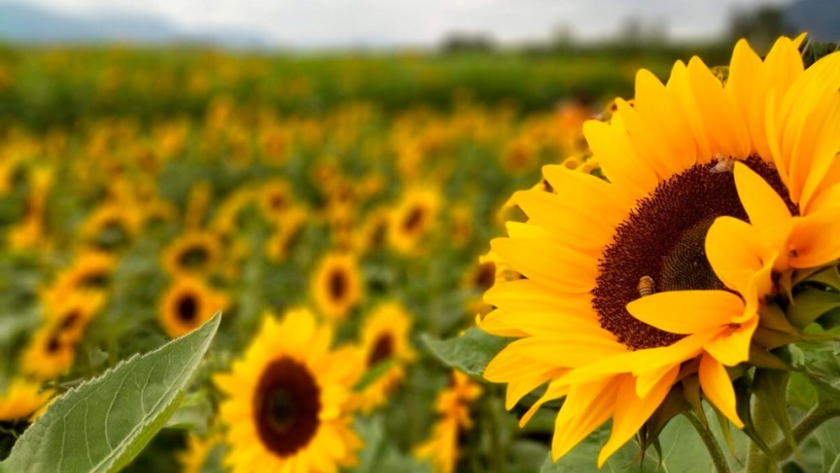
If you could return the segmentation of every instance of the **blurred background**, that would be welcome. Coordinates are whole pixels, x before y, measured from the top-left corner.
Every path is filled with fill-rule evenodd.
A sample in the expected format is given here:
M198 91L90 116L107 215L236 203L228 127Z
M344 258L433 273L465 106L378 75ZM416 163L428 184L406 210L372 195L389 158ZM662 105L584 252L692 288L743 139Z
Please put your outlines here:
M513 192L540 184L540 166L551 163L597 175L599 164L588 156L580 125L587 119L608 117L613 98L632 97L635 72L643 66L665 80L674 62L698 54L709 66L728 64L734 42L743 36L763 55L779 35L807 31L818 41L840 42L840 3L836 0L633 0L428 0L421 2L382 0L0 0L0 307L0 394L0 406L17 395L10 387L23 378L30 386L30 398L44 386L58 391L101 372L135 353L151 350L199 325L219 309L225 311L220 331L173 429L165 429L128 471L181 471L177 464L219 463L221 425L216 414L221 395L210 381L246 348L265 314L305 305L337 329L339 343L357 343L370 352L384 336L388 346L409 346L389 384L374 388L356 426L366 445L358 471L452 472L534 472L546 461L553 425L552 415L543 411L523 430L516 425L527 404L506 411L501 388L456 376L426 350L421 333L437 340L457 336L490 310L481 295L497 282L521 277L489 252L489 240L505 233L504 221L522 217L508 202ZM0 458L4 457L42 400L36 396L22 412L0 415ZM405 315L380 326L411 329L379 333L368 321L382 302L396 303Z

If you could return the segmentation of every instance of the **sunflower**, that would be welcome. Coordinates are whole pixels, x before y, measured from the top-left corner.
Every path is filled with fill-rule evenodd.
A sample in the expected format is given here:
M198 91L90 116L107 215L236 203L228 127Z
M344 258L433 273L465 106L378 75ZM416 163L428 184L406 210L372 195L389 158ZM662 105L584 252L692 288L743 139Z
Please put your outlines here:
M259 190L258 200L261 211L268 221L273 222L283 218L286 212L294 202L294 196L291 188L288 182L282 179L274 179L262 185Z
M362 300L362 282L356 258L353 254L336 252L325 255L318 264L311 279L311 289L316 306L322 314L334 320L345 318L348 313Z
M274 230L266 240L265 245L265 250L266 256L270 261L277 262L283 261L286 257L289 249L292 245L306 223L307 217L307 211L302 207L298 205L288 207L282 214L277 216L273 221L274 225Z
M455 468L458 458L458 439L460 431L472 428L473 424L469 414L469 405L480 396L482 392L481 387L469 379L467 375L457 371L453 371L450 385L440 392L436 400L435 408L438 418L433 425L430 438L416 447L414 451L414 456L419 459L426 459L430 460L436 473L451 473Z
M317 326L314 316L308 310L292 310L279 322L271 315L265 318L261 329L240 361L234 362L231 373L216 374L214 382L227 397L220 406L220 418L228 427L226 440L230 447L225 461L236 472L276 471L295 472L336 472L338 467L353 466L356 462L355 452L363 444L351 429L351 419L347 410L352 388L359 374L357 368L346 360L358 356L355 348L330 349L333 337L330 326Z
M388 232L389 243L401 254L410 254L416 252L424 238L430 230L437 216L441 203L441 198L437 189L416 187L407 190L403 198L393 210L389 221Z
M208 458L215 447L220 443L221 439L217 433L206 438L202 438L191 432L187 437L187 444L186 449L182 451L177 455L177 459L181 467L181 473L200 473L208 461Z
M140 208L135 205L131 205L127 209L125 204L113 202L101 205L90 214L83 224L80 230L81 240L98 250L109 251L125 247L141 230L143 216Z
M725 85L695 56L687 65L677 61L665 86L644 69L637 74L635 105L619 99L610 123L587 121L584 134L607 181L560 166L546 166L542 171L555 193L537 189L516 193L513 200L528 215L528 223L508 223L509 237L492 241L493 252L527 278L495 285L484 297L496 309L480 323L490 333L517 338L494 358L483 375L491 381L508 383L507 408L538 387L549 382L546 392L522 420L524 424L546 400L566 397L557 417L551 452L556 460L612 416L612 432L598 459L599 466L641 428L674 385L692 378L707 400L738 427L744 426L735 409L735 391L726 368L745 362L774 322L759 313L792 268L818 266L840 258L840 243L828 236L840 234L840 160L834 159L840 144L840 54L830 54L805 71L798 50L800 39L780 38L763 62L743 40L736 45Z
M20 359L21 371L30 377L40 380L53 380L67 373L70 369L74 361L77 340L70 338L65 334L62 325L56 321L52 321L45 324L34 333L28 345L24 347Z
M74 292L57 301L49 301L45 306L45 318L48 324L53 324L57 329L62 339L68 342L75 342L79 340L88 324L102 308L105 302L105 297L103 293Z
M54 393L52 390L41 390L41 383L36 383L20 378L15 378L11 382L6 391L0 398L0 422L12 422L20 420L25 420L35 416L48 404Z
M477 265L469 268L464 277L462 283L462 287L467 293L472 295L467 301L466 306L469 313L474 314L485 315L493 309L480 297L475 294L482 294L491 288L496 283L497 275L497 268L496 262L486 257L480 257Z
M227 296L213 290L198 279L187 276L181 276L164 292L161 298L159 313L160 323L169 335L174 338L188 333L200 326L212 317L216 312L226 310L229 303Z
M172 276L190 275L206 275L217 267L222 257L222 251L220 239L214 232L204 231L191 231L176 238L164 251L162 257L163 268Z
M361 331L361 338L363 361L365 367L371 369L384 362L391 363L385 372L360 393L359 408L364 413L368 413L386 400L386 396L404 377L405 365L415 359L415 353L411 347L409 338L411 325L411 318L402 305L395 302L387 302L381 304L373 310L363 323Z
M71 264L57 275L52 283L42 294L42 300L48 305L52 306L60 304L62 300L72 294L79 292L86 292L90 294L105 294L110 282L110 277L117 263L115 257L104 252L92 251L87 251L76 257Z

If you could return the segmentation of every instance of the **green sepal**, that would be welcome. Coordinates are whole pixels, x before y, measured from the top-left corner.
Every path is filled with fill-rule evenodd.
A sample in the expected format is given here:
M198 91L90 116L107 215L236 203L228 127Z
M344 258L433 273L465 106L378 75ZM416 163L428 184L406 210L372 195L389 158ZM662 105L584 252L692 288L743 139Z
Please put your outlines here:
M708 427L708 422L703 408L700 393L700 385L698 376L696 374L683 378L682 385L684 393L684 397L692 408L704 427Z
M688 403L681 384L676 384L671 389L664 400L640 429L639 436L642 455L651 444L657 449L659 435L668 423L670 421L679 414L687 412L691 409L691 405Z
M790 373L787 371L767 369L756 369L753 380L752 390L756 396L758 401L755 405L756 409L765 411L764 415L769 414L795 453L800 455L788 415L786 394Z
M742 463L737 451L737 450L732 433L731 426L732 425L728 418L719 411L714 409L715 416L720 427L721 431L730 453L740 465Z
M751 409L751 404L752 394L749 387L742 379L733 383L736 395L736 412L744 424L744 432L766 456L772 459L773 455L769 447L764 440L759 434L754 424Z
M754 341L766 349L770 350L796 342L801 340L801 337L786 332L782 332L760 326L754 331L753 340Z
M766 368L771 369L792 371L795 368L785 361L781 359L763 347L753 342L750 346L748 364L760 368Z

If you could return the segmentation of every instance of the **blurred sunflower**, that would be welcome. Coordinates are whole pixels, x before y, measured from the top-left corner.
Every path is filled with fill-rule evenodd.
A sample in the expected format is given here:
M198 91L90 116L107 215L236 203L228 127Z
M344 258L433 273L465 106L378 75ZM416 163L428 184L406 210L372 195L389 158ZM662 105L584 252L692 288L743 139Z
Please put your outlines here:
M142 210L134 205L127 209L124 203L107 203L100 206L91 213L80 228L80 237L85 243L98 250L105 251L111 251L123 248L139 233L142 227Z
M393 210L389 221L388 236L390 244L399 252L405 254L411 254L417 250L421 242L433 226L441 204L441 197L437 189L416 187L408 189L402 199Z
M70 369L75 358L76 340L68 338L63 332L62 327L58 322L52 321L45 324L35 332L29 342L24 348L20 356L20 367L22 372L31 377L40 380L53 380L67 373Z
M113 256L106 253L95 251L87 251L76 257L69 266L57 274L53 282L42 294L42 298L47 305L56 305L71 294L79 292L100 293L104 294L108 287L111 274L116 266L117 260Z
M266 256L270 261L279 262L285 259L289 249L293 244L296 238L300 233L306 223L307 217L307 211L300 206L292 206L287 209L273 221L274 226L274 230L266 240L265 245Z
M467 375L457 371L453 371L450 385L443 389L437 396L435 407L438 418L433 425L430 438L416 447L414 451L414 456L419 459L430 459L435 473L450 473L454 471L458 458L458 440L460 431L472 428L473 423L469 413L469 405L483 393L481 387L470 379Z
M547 391L522 420L526 422L544 401L566 397L557 417L552 447L555 460L612 416L612 435L599 454L599 465L631 438L657 409L674 384L691 377L707 400L738 427L743 425L735 410L735 393L726 367L748 361L751 349L771 348L760 335L773 323L760 314L766 298L779 291L773 272L784 274L792 268L818 266L840 258L840 241L829 236L840 234L840 160L834 159L840 143L840 53L830 54L805 71L798 50L800 39L780 38L763 62L743 40L736 45L725 86L696 56L686 65L677 61L665 86L644 69L637 74L635 106L619 99L610 123L587 121L583 132L608 181L560 166L546 166L542 171L556 193L533 190L516 193L515 202L528 214L528 223L508 223L509 238L493 240L493 251L528 279L497 284L484 298L497 309L480 323L489 333L520 338L497 355L484 372L488 380L508 383L508 409L526 394L549 381Z
M216 374L214 381L227 398L220 406L220 417L228 427L226 440L230 447L225 462L236 472L278 471L297 472L335 472L340 467L353 466L356 462L355 452L363 444L351 428L352 420L346 409L351 397L351 389L358 376L358 369L346 360L357 356L354 348L331 349L333 335L330 326L317 326L314 316L308 310L292 310L279 322L272 316L265 317L261 330L255 337L242 360L234 362L231 373Z
M282 179L274 179L260 186L258 198L259 207L266 219L271 222L279 220L285 215L286 210L290 208L294 203L294 196L291 188L288 182Z
M170 275L177 276L186 275L203 276L208 274L218 267L222 257L222 250L219 238L214 232L206 231L190 231L176 238L164 251L162 255L162 263L164 268Z
M385 372L361 392L359 398L359 408L364 413L368 413L385 401L387 394L405 377L405 366L413 360L416 356L410 344L410 331L412 319L401 304L394 302L386 302L376 307L364 321L361 330L361 342L364 365L367 369L371 369L384 362L390 362L389 366Z
M478 314L482 316L487 314L492 310L491 306L485 302L481 296L496 283L497 271L496 263L482 256L477 264L469 268L463 279L462 284L463 289L475 296L468 298L466 305L467 311L472 315Z
M221 439L219 435L212 435L206 438L202 438L194 433L190 433L187 437L187 448L176 456L181 468L181 473L201 473L213 448L220 443Z
M336 252L325 255L320 261L314 271L311 280L311 290L316 306L321 313L331 319L336 320L345 318L348 314L362 299L362 282L356 257L352 254Z
M103 293L73 292L60 300L45 304L45 317L48 323L54 325L59 332L62 339L73 343L79 340L88 324L104 305L105 297Z
M225 311L229 303L228 297L221 293L213 290L200 280L189 276L181 276L162 294L159 312L159 320L162 326L169 335L174 338L188 333L200 326L209 319L218 311Z
M38 413L42 408L48 404L54 393L52 390L47 389L41 390L41 383L36 383L19 378L15 378L11 382L6 391L0 398L0 422L11 422L28 419Z

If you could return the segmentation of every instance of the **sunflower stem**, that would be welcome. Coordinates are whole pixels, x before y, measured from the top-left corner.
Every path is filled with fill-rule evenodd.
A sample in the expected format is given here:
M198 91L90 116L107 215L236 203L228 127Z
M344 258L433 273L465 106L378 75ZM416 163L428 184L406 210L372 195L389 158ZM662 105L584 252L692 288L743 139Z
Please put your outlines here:
M692 413L684 414L698 433L710 454L713 464L718 473L730 473L731 471L720 445L709 428L705 425Z
M776 439L778 430L776 424L769 414L765 410L757 408L758 400L753 404L752 417L755 431L758 436L768 445ZM778 471L778 467L772 468L772 459L754 442L749 442L746 470L747 473L765 473ZM778 458L775 454L773 450L774 458Z
M814 409L793 428L793 437L797 445L804 441L813 431L826 422L832 419L840 416L840 407L835 406L829 407L819 406ZM784 439L775 444L771 449L776 459L784 459L793 454L793 450L790 444Z

